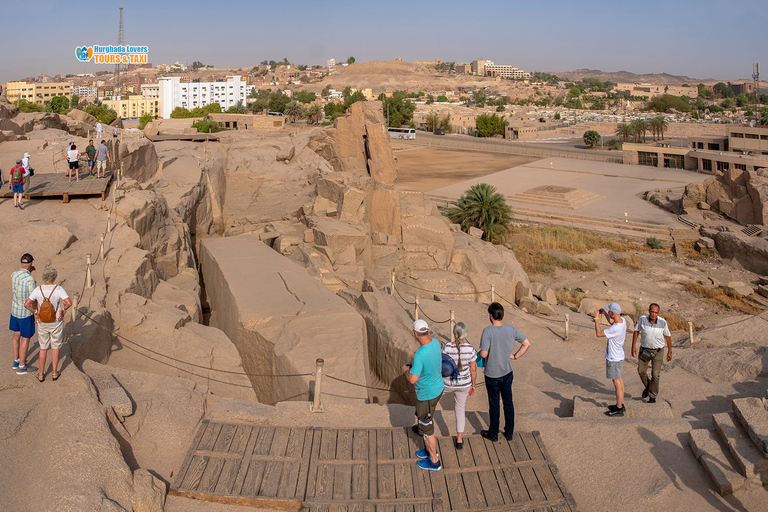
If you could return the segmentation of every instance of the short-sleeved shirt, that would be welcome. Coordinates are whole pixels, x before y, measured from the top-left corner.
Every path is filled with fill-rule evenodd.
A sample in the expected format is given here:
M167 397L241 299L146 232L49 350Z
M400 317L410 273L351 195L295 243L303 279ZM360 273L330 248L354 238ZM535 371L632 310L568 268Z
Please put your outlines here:
M641 347L656 349L662 348L666 345L665 338L671 336L666 320L659 315L655 324L651 323L648 315L642 315L635 325L634 332L640 332Z
M69 162L74 162L78 161L79 157L79 153L76 149L72 150L70 149L67 153L67 158Z
M100 144L96 149L97 160L99 161L103 161L107 160L107 156L108 150L107 146L104 144Z
M44 297L48 297L51 303L56 309L57 314L63 310L63 301L68 298L68 294L61 286L53 285L42 285L35 288L28 298L37 302L38 312L44 300Z
M22 159L22 165L24 168L24 173L25 175L29 173L30 166L29 163L29 158L25 157L23 158Z
M23 183L23 178L26 174L25 170L21 164L18 164L11 168L10 175L10 180L11 184L19 184ZM15 168L19 168L19 171L22 178L22 180L17 182L13 180L13 173Z
M99 121L99 123L97 123L95 127L97 132L100 133L102 132L102 125Z
M527 339L525 335L513 326L504 324L500 326L487 326L483 331L481 336L480 351L487 351L488 355L485 365L485 376L493 378L500 378L505 376L513 371L512 360L510 357L514 349L515 342L522 342Z
M95 147L91 145L88 145L85 149L86 155L87 153L88 160L93 161L95 158L97 152Z
M22 268L12 274L12 285L13 297L11 315L17 318L26 318L32 316L32 313L23 306L35 288L36 284L35 280L27 269Z
M462 368L457 379L453 380L449 377L443 377L444 386L457 387L465 387L471 385L470 363L475 362L477 358L477 354L473 346L470 343L466 342L459 345L448 343L443 347L442 352L452 358L458 367L460 358Z
M415 385L416 396L419 401L424 401L431 400L439 396L444 391L444 385L442 377L442 360L440 343L433 338L429 344L421 346L415 353L410 374L420 376Z
M616 322L608 328L604 330L607 340L605 357L609 361L615 362L624 360L625 356L623 348L626 335L627 321L625 320L621 323Z

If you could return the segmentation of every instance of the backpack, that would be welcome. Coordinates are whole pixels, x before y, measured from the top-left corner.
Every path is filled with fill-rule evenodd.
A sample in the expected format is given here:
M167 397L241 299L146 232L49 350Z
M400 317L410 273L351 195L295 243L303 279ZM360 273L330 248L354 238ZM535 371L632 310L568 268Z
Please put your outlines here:
M447 378L449 377L453 381L457 380L459 376L459 371L455 362L452 357L447 354L442 353L442 362L441 373L442 377Z
M42 323L52 323L56 321L56 314L57 310L50 301L52 295L58 285L56 285L47 298L45 296L42 291L42 286L40 290L44 300L40 306L38 313L39 314L39 318Z
M11 173L11 183L13 184L17 184L22 183L23 179L22 175L21 168L18 164L12 168Z

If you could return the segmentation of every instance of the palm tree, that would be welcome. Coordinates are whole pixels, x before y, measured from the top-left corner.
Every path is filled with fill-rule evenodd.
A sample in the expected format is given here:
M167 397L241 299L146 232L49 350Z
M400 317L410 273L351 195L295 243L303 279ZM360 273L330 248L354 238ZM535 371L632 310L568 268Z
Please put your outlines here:
M628 142L629 138L633 133L631 126L625 123L619 123L616 128L615 134L620 137L624 143Z
M297 101L292 101L288 103L284 111L284 113L288 118L290 122L295 122L299 118L300 118L303 112L302 108Z
M632 121L630 125L637 141L639 142L641 135L645 144L646 140L645 134L648 130L648 124L645 120L641 119L637 119Z
M654 119L654 120L657 124L657 128L659 132L660 136L660 139L663 140L664 138L664 132L668 127L669 125L667 119L663 116L659 116L655 118Z
M508 233L508 226L512 218L511 208L507 205L504 196L496 191L494 186L484 183L471 186L444 214L454 223L460 224L463 231L468 231L471 226L481 229L484 233L483 238L488 241L495 243L503 243Z
M308 124L318 124L323 117L324 113L322 108L319 104L315 103L307 108L304 112L304 116Z

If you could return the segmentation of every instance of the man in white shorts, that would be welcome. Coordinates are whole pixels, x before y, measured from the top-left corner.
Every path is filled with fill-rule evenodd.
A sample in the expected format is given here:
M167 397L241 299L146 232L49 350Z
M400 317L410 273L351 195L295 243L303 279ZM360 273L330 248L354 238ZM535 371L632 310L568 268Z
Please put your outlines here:
M615 389L617 404L609 406L606 416L623 416L626 410L624 403L624 384L622 376L623 364L625 356L623 347L625 341L627 324L621 316L621 308L619 304L612 302L594 313L595 327L597 337L607 337L607 342L605 355L606 359L606 378L611 379ZM603 331L600 327L600 314L604 314L610 326Z

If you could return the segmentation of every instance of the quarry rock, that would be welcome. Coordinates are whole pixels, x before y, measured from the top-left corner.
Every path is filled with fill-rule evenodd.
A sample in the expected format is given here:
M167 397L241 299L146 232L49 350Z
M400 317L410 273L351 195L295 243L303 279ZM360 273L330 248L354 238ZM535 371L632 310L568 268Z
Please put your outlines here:
M390 235L399 239L402 235L402 220L400 206L400 194L394 191L386 189L374 189L371 193L370 197L367 201L366 214L372 232Z
M397 174L397 170L394 155L390 146L388 132L384 124L366 125L366 137L365 141L368 158L367 164L369 172L375 183L386 185L393 186L395 182Z

